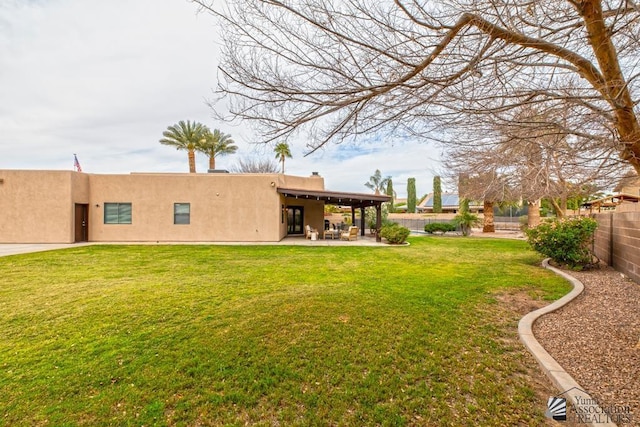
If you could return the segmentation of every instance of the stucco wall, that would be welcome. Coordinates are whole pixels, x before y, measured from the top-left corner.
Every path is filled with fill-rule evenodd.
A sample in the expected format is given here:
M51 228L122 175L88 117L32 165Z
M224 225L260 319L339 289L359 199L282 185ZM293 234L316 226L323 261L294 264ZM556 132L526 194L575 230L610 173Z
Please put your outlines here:
M90 175L91 198L90 217L92 241L276 241L281 240L281 198L276 190L278 179L276 175L254 174L133 174L129 175ZM104 203L132 203L132 224L104 224L104 207ZM174 224L174 203L190 203L190 224Z
M88 179L86 174L81 174L71 171L36 171L14 170L0 170L0 236L0 243L70 243L74 241L73 226L73 206L72 188L85 189L78 192L79 200L88 198Z
M324 180L320 177L298 177L279 174L161 174L137 173L126 175L90 174L67 171L28 171L0 170L0 243L70 243L74 241L74 228L75 204L88 204L88 240L97 242L196 241L278 241L287 235L286 215L283 222L283 209L288 202L277 191L277 187L324 190ZM105 224L104 217L105 203L132 203L132 224ZM305 201L305 222L317 228L322 228L323 202ZM190 203L190 224L174 224L174 203Z
M90 194L89 175L81 173L74 173L69 174L71 175L71 191L72 203L76 204L88 204L90 201Z

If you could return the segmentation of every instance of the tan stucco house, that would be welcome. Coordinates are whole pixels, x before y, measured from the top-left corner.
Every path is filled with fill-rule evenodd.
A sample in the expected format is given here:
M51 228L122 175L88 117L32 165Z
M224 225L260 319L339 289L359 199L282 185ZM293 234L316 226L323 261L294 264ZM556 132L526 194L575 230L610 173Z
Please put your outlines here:
M324 204L341 204L364 210L365 206L380 206L389 197L354 193L325 191L323 178L315 173L308 178L281 174L176 173L91 174L72 171L0 170L0 243L69 243L86 241L99 242L277 242L289 235L303 235L306 224L321 231L324 227Z

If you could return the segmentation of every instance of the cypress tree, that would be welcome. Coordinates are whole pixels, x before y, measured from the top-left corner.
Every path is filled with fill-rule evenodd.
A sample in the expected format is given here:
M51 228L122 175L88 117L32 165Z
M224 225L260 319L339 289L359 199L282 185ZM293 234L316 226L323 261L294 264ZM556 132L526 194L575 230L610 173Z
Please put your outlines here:
M433 180L433 213L442 213L442 198L441 177L436 175Z
M391 200L389 204L389 212L393 212L394 210L394 195L392 179L390 177L387 182L386 193L386 195L390 196Z
M407 182L407 213L416 213L416 189L415 178L409 178Z

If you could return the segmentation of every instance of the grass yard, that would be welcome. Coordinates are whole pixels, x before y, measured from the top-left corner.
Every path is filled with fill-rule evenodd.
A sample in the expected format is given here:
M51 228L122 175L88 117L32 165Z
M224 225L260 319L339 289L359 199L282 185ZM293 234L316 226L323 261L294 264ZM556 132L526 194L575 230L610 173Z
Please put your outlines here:
M0 258L0 425L106 426L111 425L507 425L544 423L544 401L537 399L526 373L533 360L518 342L516 327L520 315L496 299L499 294L525 292L533 298L556 299L570 290L567 283L539 267L540 258L521 241L491 239L415 237L409 247L166 246L91 246Z

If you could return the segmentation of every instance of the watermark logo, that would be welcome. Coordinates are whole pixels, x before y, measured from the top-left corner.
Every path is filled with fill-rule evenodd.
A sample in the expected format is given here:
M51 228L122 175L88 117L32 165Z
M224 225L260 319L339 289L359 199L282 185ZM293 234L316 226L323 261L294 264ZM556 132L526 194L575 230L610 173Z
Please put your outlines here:
M561 397L549 397L547 404L547 409L544 415L557 421L566 421L566 399Z
M629 406L625 405L601 405L598 400L589 396L584 390L574 387L548 399L545 416L557 421L567 421L567 419L575 423L582 423L595 425L611 423L620 424L627 424L632 422L633 416ZM569 396L570 409L567 412L567 399L563 395Z

